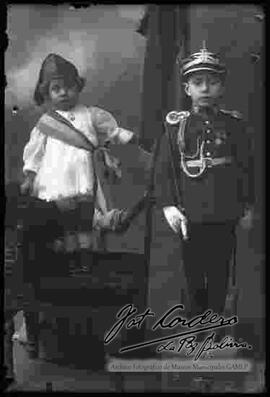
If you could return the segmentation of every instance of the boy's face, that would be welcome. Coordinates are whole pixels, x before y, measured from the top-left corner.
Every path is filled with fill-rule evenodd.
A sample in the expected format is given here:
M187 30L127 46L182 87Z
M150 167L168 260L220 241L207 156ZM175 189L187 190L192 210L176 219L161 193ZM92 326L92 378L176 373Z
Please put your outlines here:
M185 91L187 95L191 97L193 106L206 107L211 107L216 104L223 93L224 89L223 83L220 77L216 73L206 72L200 72L198 71L191 75L188 80L185 87Z
M54 79L49 83L48 92L48 98L51 103L52 107L55 109L67 111L72 108L77 104L79 93L78 85L74 82L69 83L62 79Z

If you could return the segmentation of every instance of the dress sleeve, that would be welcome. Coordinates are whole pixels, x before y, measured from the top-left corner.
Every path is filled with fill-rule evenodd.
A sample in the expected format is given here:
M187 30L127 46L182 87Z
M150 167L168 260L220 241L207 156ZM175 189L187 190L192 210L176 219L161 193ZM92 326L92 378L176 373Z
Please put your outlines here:
M97 107L90 108L93 125L96 131L99 142L102 146L106 143L121 144L125 144L129 142L135 135L132 131L119 127L117 122L111 113Z
M120 216L123 210L113 209L103 214L100 210L96 209L95 210L93 220L93 228L97 230L107 230L114 231L118 225L120 220Z
M23 168L23 172L31 171L37 173L40 167L45 151L46 141L47 137L39 131L39 129L35 127L32 131L29 140L24 149L23 156L23 160L24 164Z

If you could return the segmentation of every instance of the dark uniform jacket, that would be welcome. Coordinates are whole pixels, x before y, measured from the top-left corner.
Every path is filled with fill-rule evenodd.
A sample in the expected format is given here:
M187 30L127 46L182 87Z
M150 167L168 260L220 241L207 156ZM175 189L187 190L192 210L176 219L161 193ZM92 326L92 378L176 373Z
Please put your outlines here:
M177 176L177 183L180 189L182 207L184 207L188 219L192 222L215 223L236 220L243 215L244 207L252 205L254 201L252 153L252 139L240 114L234 111L225 111L217 108L210 112L202 114L198 111L185 112L187 116L184 134L184 151L186 160L200 159L199 146L204 140L203 157L215 159L220 158L232 159L229 163L208 167L201 176L194 178L187 176L181 167L178 137L179 123L171 125L166 123L171 139ZM175 197L175 188L170 159L168 173L162 177L170 181L169 198L167 196L167 205L172 204L172 197Z

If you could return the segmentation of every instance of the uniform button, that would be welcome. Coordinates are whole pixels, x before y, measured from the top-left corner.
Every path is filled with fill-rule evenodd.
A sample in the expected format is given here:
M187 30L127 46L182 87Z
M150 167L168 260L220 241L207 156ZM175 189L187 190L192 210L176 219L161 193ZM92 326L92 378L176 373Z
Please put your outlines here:
M205 131L209 134L211 131L212 130L208 129Z
M209 140L207 140L206 143L209 144L212 142Z
M205 122L206 125L209 125L210 122L207 120Z
M209 157L211 154L212 153L208 152L205 154Z

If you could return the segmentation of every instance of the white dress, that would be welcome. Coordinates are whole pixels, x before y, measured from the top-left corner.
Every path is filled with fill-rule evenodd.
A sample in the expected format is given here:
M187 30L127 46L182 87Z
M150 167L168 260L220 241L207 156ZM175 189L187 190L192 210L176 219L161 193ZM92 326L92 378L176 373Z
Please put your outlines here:
M34 196L44 200L50 201L62 198L72 197L82 194L93 194L94 179L93 168L92 154L86 150L74 147L51 137L47 137L35 127L32 131L29 142L26 144L23 155L24 164L23 169L24 173L28 171L33 171L37 174L34 183ZM70 121L74 127L80 130L95 146L102 145L107 141L118 144L125 144L131 139L134 133L119 127L113 116L108 112L96 107L87 107L83 105L76 105L73 109L66 111L56 110L59 114Z

